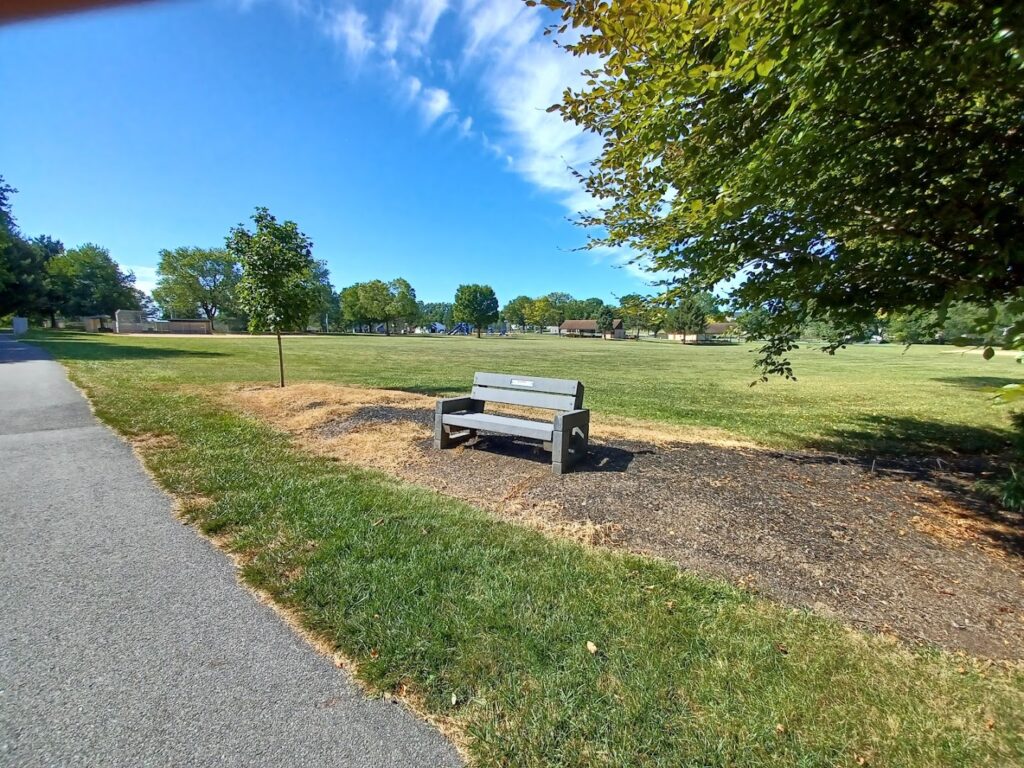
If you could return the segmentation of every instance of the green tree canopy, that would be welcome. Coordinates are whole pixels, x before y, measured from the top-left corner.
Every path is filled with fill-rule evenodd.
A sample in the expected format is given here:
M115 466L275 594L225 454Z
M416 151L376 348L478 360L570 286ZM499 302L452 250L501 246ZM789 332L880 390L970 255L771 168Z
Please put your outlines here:
M648 323L651 303L649 298L638 294L628 294L620 297L620 312L625 326L633 326L635 333L635 337L639 338L640 329Z
M458 287L455 297L453 315L456 322L466 322L472 324L476 329L477 336L480 337L482 327L498 320L498 300L493 290L489 285L467 284Z
M279 355L280 387L285 385L281 332L305 329L308 320L318 306L321 283L318 276L321 265L312 258L312 242L293 221L280 222L264 207L258 207L251 218L255 226L253 232L241 224L232 229L226 241L228 253L242 266L236 293L238 305L247 314L250 332L273 332L277 337Z
M123 272L108 250L94 244L85 244L76 248L65 251L49 259L46 265L52 291L62 315L69 317L96 315L114 315L118 309L136 310L140 308L139 293L135 287L135 278L133 272Z
M389 319L396 323L400 323L410 326L415 324L419 318L419 307L416 297L416 292L408 281L402 278L396 278L388 284L391 299L389 307Z
M448 327L452 325L452 318L453 304L449 302L418 302L421 321L425 323L438 323Z
M325 262L316 260L314 270L314 278L317 288L317 299L308 324L312 326L319 326L322 331L326 332L330 330L331 315L339 315L334 318L336 323L341 319L340 314L339 298L331 282L329 270Z
M524 314L528 325L539 327L551 325L556 325L561 322L557 308L552 304L551 300L547 295L530 301L524 308Z
M1017 296L1024 277L1024 131L1020 130L1024 106L1024 5L989 0L878 2L759 0L634 0L627 2L540 0L562 16L563 26L579 30L565 49L595 61L581 90L568 90L553 110L604 139L603 153L592 168L582 171L587 189L604 207L581 222L602 227L594 243L631 246L650 259L655 270L677 273L708 291L725 279L739 282L734 294L738 310L764 309L762 373L793 374L784 356L806 317L825 317L840 329L868 323L876 312L945 307L961 299L989 304Z
M682 292L674 299L666 311L665 323L667 328L672 331L694 336L694 340L706 330L710 318L716 311L717 301L711 292Z
M225 249L217 248L179 247L160 251L157 270L158 280L152 296L166 316L196 317L200 311L211 323L221 313L230 314L234 306L236 289L240 276L240 267L236 258Z
M527 315L529 306L533 300L529 297L524 295L520 295L509 301L501 311L501 317L512 326L518 326L523 329L527 324Z
M30 240L20 232L13 214L11 198L17 191L0 177L0 316L15 313L30 317L37 317L48 314L54 322L57 314L61 309L60 300L48 271L48 264L54 257L63 253L64 247L59 241L44 235Z
M409 282L402 278L396 278L388 283L378 280L374 280L355 284L344 289L341 293L341 310L344 318L350 326L356 326L379 323L384 323L386 333L390 334L393 324L402 323L409 325L415 324L420 316L420 306L417 301L415 291Z

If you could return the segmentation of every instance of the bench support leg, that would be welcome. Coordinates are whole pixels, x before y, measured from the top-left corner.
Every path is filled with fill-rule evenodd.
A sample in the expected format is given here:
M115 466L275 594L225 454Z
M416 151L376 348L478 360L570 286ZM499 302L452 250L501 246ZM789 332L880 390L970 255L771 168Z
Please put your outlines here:
M434 432L434 449L442 449L452 447L476 437L476 430L462 430L458 428L453 429L458 433L465 433L452 435L453 427L443 424L443 417L445 413L463 411L482 412L484 403L466 397L439 399L436 404Z
M556 416L552 440L552 471L556 474L564 474L575 464L585 458L587 454L589 439L589 410L584 409L570 412Z

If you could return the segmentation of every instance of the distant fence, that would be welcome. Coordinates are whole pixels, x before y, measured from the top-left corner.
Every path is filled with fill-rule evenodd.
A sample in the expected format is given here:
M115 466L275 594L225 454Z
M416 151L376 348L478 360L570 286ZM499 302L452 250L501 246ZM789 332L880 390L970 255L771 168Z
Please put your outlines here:
M118 310L115 314L115 333L167 333L204 335L212 333L211 323L207 320L193 319L145 320L142 312L133 310Z

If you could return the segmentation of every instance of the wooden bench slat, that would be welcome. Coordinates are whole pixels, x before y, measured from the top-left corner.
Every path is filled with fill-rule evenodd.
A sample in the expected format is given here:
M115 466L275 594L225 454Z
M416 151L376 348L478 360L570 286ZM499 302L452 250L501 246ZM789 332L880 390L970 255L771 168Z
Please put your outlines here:
M576 408L576 395L553 394L543 392L521 391L481 386L473 386L471 395L473 399L482 401L562 411L568 411Z
M443 424L464 428L497 432L546 441L552 440L553 425L524 419L483 413L468 413L464 414L443 414Z
M474 377L474 385L503 388L508 389L566 395L577 395L581 383L577 380L567 380L487 372L477 372Z

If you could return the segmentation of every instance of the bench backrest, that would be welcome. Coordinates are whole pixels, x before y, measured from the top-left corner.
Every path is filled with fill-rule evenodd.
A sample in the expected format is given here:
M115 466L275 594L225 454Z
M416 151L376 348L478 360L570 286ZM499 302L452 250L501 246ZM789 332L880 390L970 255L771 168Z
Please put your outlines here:
M476 372L471 397L476 400L560 411L570 411L582 408L584 388L581 382L574 380L567 380L482 372Z

